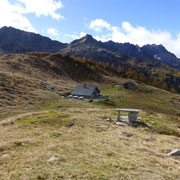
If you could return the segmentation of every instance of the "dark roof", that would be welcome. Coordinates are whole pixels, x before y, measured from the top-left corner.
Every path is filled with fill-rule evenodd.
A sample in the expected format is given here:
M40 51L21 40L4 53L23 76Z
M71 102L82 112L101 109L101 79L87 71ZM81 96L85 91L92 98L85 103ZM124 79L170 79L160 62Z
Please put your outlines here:
M86 96L92 96L94 91L97 90L99 92L100 92L96 86L87 86L84 85L80 86L76 86L74 90L73 90L71 94L73 95Z
M136 84L132 82L128 82L124 84L124 88L127 89L135 90L136 88Z

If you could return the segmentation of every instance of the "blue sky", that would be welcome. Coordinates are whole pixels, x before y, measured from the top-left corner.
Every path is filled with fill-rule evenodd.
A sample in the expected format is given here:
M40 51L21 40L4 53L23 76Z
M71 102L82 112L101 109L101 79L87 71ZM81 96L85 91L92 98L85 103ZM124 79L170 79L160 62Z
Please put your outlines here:
M129 42L141 46L145 44L162 44L170 51L174 53L180 58L180 25L179 21L180 13L180 0L0 0L0 27L5 26L11 26L28 31L32 31L62 42L70 42L75 39L83 36L88 33L98 40L105 41L112 40L116 42Z

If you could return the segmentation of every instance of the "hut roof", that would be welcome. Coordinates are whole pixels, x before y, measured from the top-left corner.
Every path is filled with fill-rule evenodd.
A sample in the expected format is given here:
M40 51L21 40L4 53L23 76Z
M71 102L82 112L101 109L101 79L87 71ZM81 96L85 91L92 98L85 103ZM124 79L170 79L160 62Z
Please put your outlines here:
M100 92L96 86L92 86L80 85L81 86L76 86L74 90L73 90L71 94L73 95L82 96L92 96L94 92Z

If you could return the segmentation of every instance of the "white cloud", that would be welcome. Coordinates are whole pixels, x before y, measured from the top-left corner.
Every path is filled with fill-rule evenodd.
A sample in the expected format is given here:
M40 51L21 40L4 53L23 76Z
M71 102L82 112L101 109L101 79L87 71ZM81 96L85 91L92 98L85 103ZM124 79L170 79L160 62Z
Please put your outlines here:
M41 16L42 15L46 16L50 15L53 18L58 20L64 18L63 16L56 12L57 10L62 8L63 6L61 1L51 0L18 0L21 4L21 9L19 9L20 12L24 14L25 13L35 13L37 17Z
M79 37L81 37L79 38L83 37L88 33L82 32L81 32Z
M172 37L171 33L170 33L166 31L156 30L149 30L144 27L139 26L135 27L130 24L129 22L122 22L122 24L120 27L111 25L107 22L101 19L96 19L89 24L89 28L94 30L97 32L101 31L103 35L99 35L95 36L96 39L104 41L112 40L116 42L125 43L123 42L128 42L142 46L146 44L163 44L169 51L174 53L176 56L180 57L180 32L175 39ZM103 29L109 30L107 34L103 34Z
M36 32L35 28L33 26L29 20L25 15L25 14L29 13L33 13L38 17L42 15L45 16L50 16L55 19L58 20L64 18L64 17L60 15L57 11L57 10L61 9L63 5L62 4L60 0L17 0L13 1L16 2L13 4L11 3L7 0L0 0L0 27L5 26L10 26L23 30L32 32Z
M59 37L59 33L57 29L56 31L56 29L51 27L52 28L48 28L47 33L48 31L48 34L58 37Z
M73 34L65 34L65 36L71 38L72 40L77 39L78 39L85 36L87 34L85 32L81 32L79 35Z
M111 29L111 25L109 24L105 21L101 19L97 19L93 21L92 20L89 26L90 29L93 29L98 32L101 31L102 31L103 28L110 30Z
M27 18L18 12L21 8L21 7L17 5L13 5L8 2L8 0L1 0L0 7L0 27L5 26L10 26L23 30L34 32L36 32L36 30L35 29Z

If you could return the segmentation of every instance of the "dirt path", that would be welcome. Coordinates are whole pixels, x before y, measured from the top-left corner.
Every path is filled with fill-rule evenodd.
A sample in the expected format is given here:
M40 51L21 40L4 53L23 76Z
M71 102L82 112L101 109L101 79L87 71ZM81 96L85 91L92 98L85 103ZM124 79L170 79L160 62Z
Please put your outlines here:
M26 116L31 116L29 115L37 114L46 113L50 111L51 110L44 110L46 111L31 112L20 114L10 117L7 118L1 121L0 122L0 126L1 126L12 123L17 120L17 119L22 118ZM102 109L98 108L100 109L90 108L82 108L81 111L82 109L85 110L89 109L88 110L92 111L105 110L103 109ZM68 108L68 111L72 111L81 110L78 108ZM111 109L106 109L106 111L113 110Z
M16 115L12 117L7 118L1 121L0 122L0 126L5 125L11 123L12 123L17 120L17 119L22 118L26 116L29 116L34 114L38 114L50 112L47 110L45 111L31 112L21 114L17 115Z

